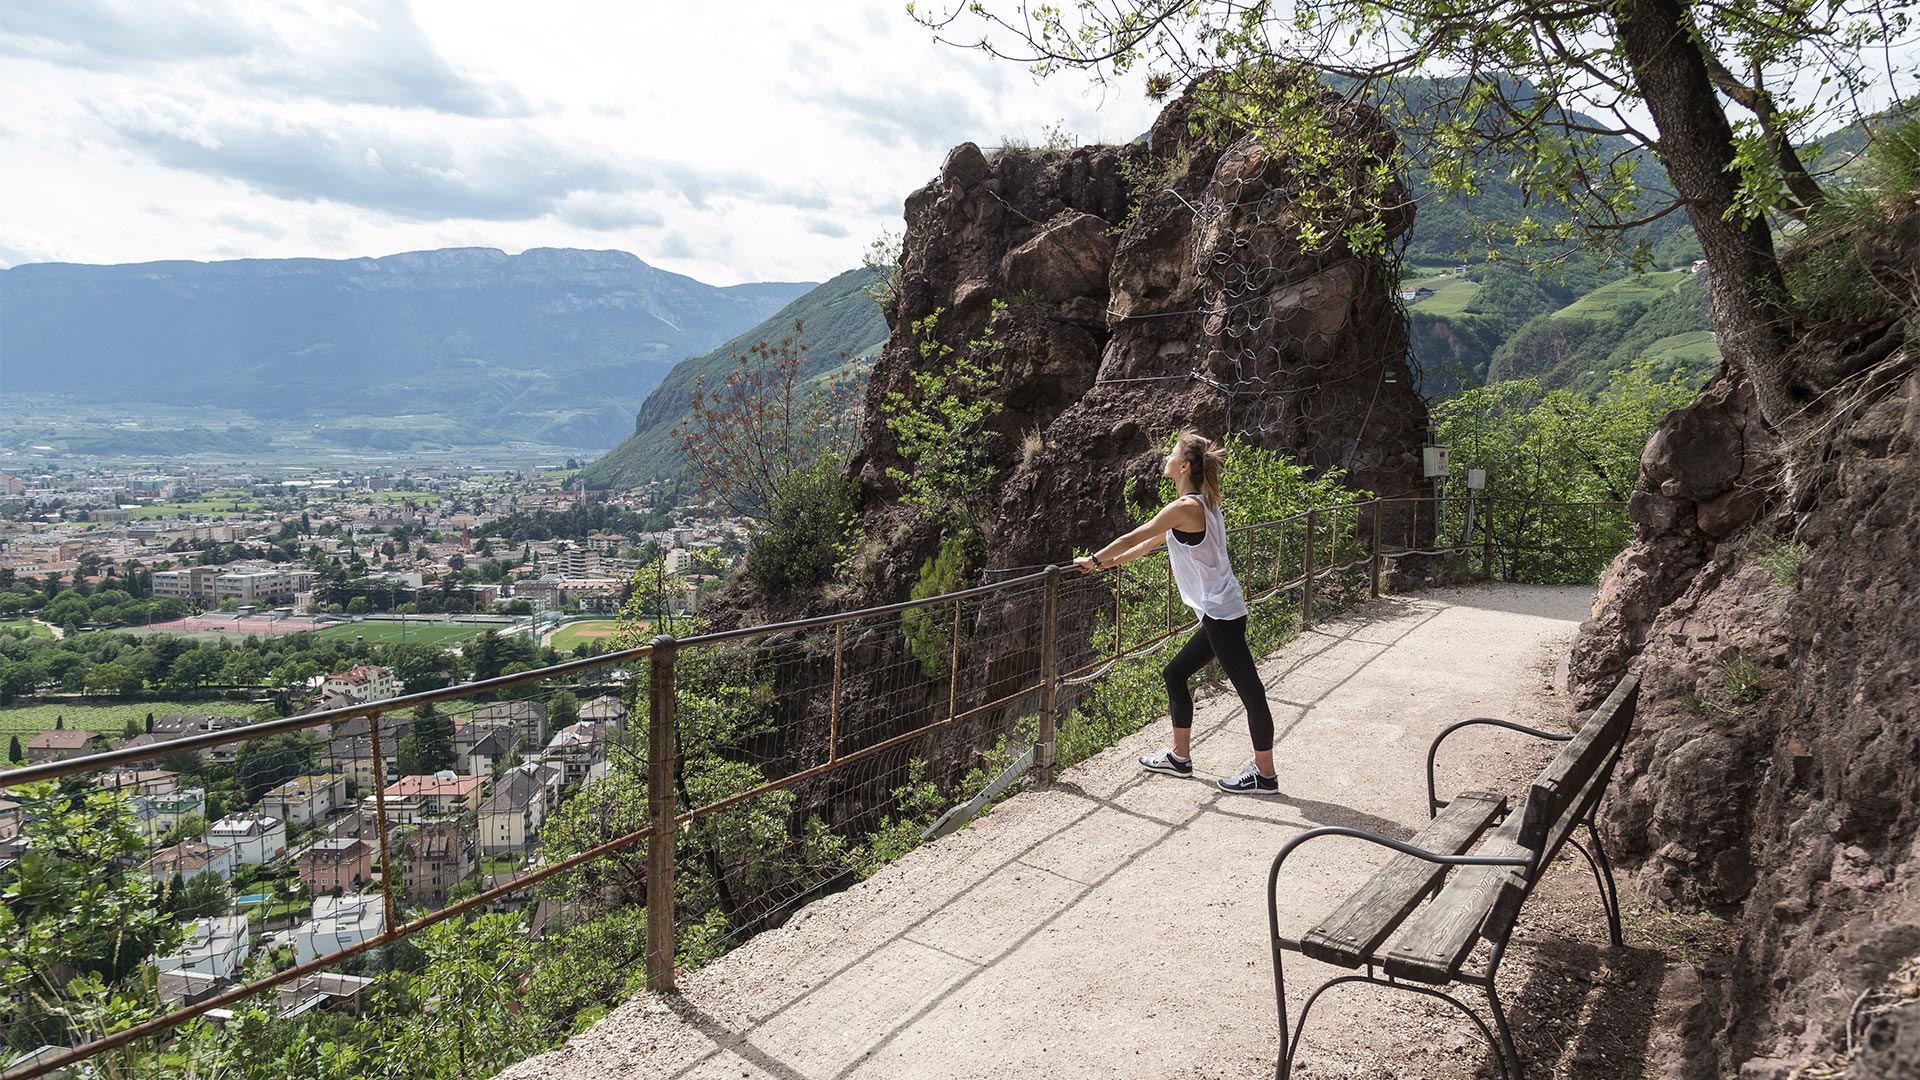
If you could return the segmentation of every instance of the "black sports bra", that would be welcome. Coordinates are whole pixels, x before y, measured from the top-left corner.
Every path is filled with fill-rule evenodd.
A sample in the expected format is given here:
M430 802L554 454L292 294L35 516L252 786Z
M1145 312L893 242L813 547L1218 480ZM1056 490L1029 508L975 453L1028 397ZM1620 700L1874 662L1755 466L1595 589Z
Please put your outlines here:
M1196 546L1204 541L1206 534L1205 529L1194 531L1182 530L1175 528L1170 530L1177 541L1186 546ZM1196 493L1190 497L1201 498Z

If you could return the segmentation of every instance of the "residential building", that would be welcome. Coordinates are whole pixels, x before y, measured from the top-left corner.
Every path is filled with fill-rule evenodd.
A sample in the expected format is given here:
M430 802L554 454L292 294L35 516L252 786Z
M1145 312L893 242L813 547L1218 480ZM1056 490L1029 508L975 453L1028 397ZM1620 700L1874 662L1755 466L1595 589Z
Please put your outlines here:
M152 593L154 597L169 597L193 603L210 604L215 602L214 580L223 572L218 566L196 566L180 569L157 571L151 575Z
M462 729L456 732L453 743L461 770L470 775L491 775L502 763L507 761L521 741L518 729L508 726L482 727L469 720Z
M327 744L322 761L323 766L342 773L360 792L372 792L379 779L392 774L395 760L397 739L389 740L383 731L382 757L384 767L376 768L370 738L364 735L343 739L335 739Z
M154 966L161 972L180 970L195 972L221 979L233 979L251 951L248 920L244 914L196 919L186 924L181 948L170 955L153 959Z
M152 769L122 769L103 772L96 775L94 783L98 787L131 796L161 796L173 794L180 786L179 774L168 770Z
M0 798L0 842L20 835L24 827L24 814L19 803L5 798Z
M374 847L364 840L356 838L336 839L321 839L303 850L296 860L297 874L315 897L358 890L372 879Z
M308 827L348 804L346 775L334 774L304 775L277 786L263 795L256 805L261 813L278 817L295 827Z
M605 760L608 728L590 721L580 721L556 733L541 755L543 761L558 765L561 769L564 784L572 784L582 782L591 768Z
M168 714L155 719L153 734L159 739L168 740L207 732L236 731L252 725L254 721L252 717L218 714ZM242 743L238 740L218 744L200 751L206 759L215 763L233 761ZM165 756L165 750L156 745L156 753Z
M417 803L420 818L452 818L476 812L482 797L485 781L483 777L444 772L430 776L404 776L387 787L386 797L390 810L397 803ZM370 809L374 806L369 797L362 800L364 808Z
M534 843L550 805L546 788L530 769L514 769L503 775L496 783L492 794L481 804L478 821L480 847L484 855L528 851Z
M356 704L389 699L400 695L400 684L390 669L375 665L358 665L344 672L327 676L322 685L322 694L342 697Z
M297 594L310 590L315 576L311 570L247 569L230 569L214 578L214 602L219 603L230 599L243 604L263 604L290 603Z
M211 845L201 840L184 840L154 853L147 861L141 864L139 869L165 884L177 877L184 882L201 873L214 873L222 882L230 879L239 864L231 847Z
M132 764L135 769L151 769L156 765L158 758L169 753L164 744L169 741L171 737L145 732L111 744L114 750L121 750L147 747L151 747L155 756Z
M232 984L229 980L191 970L178 969L169 971L163 971L158 974L157 987L162 1004L172 1007L197 1004L228 988Z
M50 729L36 733L25 745L26 760L30 764L58 761L104 751L108 747L105 738L97 733L80 729Z
M595 698L581 707L578 714L578 719L609 724L615 727L625 727L628 710L624 702L615 695L608 694Z
M315 1009L330 1009L342 1003L357 1016L362 1012L369 989L375 981L371 978L326 972L318 972L300 978L276 991L276 1005L279 1018L284 1020Z
M508 701L489 704L475 711L469 718L469 723L484 726L497 726L510 725L516 728L525 740L526 746L541 746L546 740L547 705L536 701Z
M355 894L338 897L318 897L313 901L312 918L299 924L295 931L296 959L300 964L362 943L381 933L385 926L383 898L376 894Z
M191 815L204 816L206 811L206 796L203 788L190 788L159 795L144 797L142 801L148 815L143 823L151 836L159 836L175 828L181 820Z
M237 862L243 865L261 865L284 854L286 843L286 827L281 818L261 813L235 813L212 824L207 834L208 843L232 848Z
M474 839L466 828L452 823L426 824L401 844L398 855L402 877L410 902L435 910L446 906L448 893L453 886L473 875L475 870Z

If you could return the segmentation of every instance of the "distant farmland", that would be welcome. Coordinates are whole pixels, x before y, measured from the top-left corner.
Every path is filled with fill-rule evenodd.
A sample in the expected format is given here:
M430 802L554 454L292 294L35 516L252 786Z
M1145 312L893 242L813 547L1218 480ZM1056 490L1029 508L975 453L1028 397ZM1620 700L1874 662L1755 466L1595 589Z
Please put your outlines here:
M130 719L144 727L145 717L150 713L156 717L173 714L248 716L254 707L242 702L216 700L182 701L170 700L113 704L86 704L64 703L26 705L0 709L0 738L10 734L20 734L24 745L26 736L55 727L56 718L63 719L65 728L93 731L114 740L121 737Z

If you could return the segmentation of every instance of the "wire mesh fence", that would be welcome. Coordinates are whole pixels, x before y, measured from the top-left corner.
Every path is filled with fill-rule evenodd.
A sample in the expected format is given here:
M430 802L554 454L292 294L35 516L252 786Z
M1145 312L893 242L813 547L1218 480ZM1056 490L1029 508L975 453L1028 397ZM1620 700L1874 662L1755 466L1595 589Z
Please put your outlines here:
M0 774L0 843L11 843L14 906L74 904L73 882L147 881L129 894L155 913L128 934L124 910L63 913L63 936L8 940L0 949L11 1002L5 1029L14 1055L47 1044L3 1075L22 1080L111 1052L165 1059L214 1037L186 1023L211 1011L231 1022L281 1022L358 997L355 980L403 969L415 990L473 960L454 943L517 934L506 953L555 1011L502 1018L493 998L441 991L446 1022L505 1025L531 1050L555 1042L597 1006L640 985L670 986L677 966L698 965L958 823L992 791L1024 772L1048 778L1165 712L1158 667L1194 626L1162 552L1096 575L1053 567L928 600L650 644L454 687L273 720L169 716L114 750L75 734L76 754ZM1478 575L1527 580L1590 579L1628 531L1620 504L1525 505L1409 497L1333 505L1230 531L1229 550L1251 605L1250 640L1260 652L1378 592L1391 573L1432 581ZM46 964L125 990L119 1016L88 1015ZM542 981L541 949L573 949L590 959L595 978Z

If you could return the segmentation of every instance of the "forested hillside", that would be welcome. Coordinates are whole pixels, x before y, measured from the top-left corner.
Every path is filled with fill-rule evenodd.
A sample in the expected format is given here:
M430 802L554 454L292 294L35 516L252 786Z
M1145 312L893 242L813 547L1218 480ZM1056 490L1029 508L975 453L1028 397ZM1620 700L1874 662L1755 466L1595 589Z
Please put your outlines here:
M686 414L697 384L704 377L712 384L725 377L737 354L761 341L777 342L795 335L795 323L802 324L797 343L806 345L809 359L802 369L802 377L813 378L842 366L844 358L871 355L887 338L888 328L868 289L879 281L877 272L863 268L846 271L789 304L768 319L711 352L678 363L648 397L636 417L632 434L611 452L591 464L581 476L594 489L621 489L656 479L684 479L686 467L675 449L674 428Z

